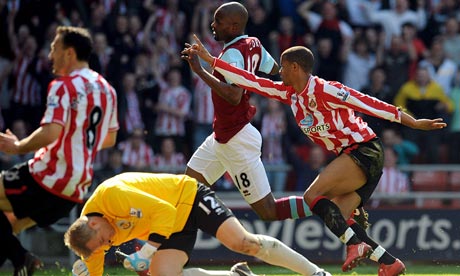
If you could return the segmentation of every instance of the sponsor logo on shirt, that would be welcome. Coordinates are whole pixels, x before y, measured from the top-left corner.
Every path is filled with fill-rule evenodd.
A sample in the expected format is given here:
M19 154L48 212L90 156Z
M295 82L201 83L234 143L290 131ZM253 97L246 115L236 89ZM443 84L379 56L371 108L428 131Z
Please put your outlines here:
M130 210L130 216L140 218L142 217L142 211L140 209L132 208Z
M314 122L314 118L313 118L312 114L310 114L308 113L305 118L301 120L299 124L301 125L299 126L303 128L306 127L310 127L312 126Z
M325 124L308 127L302 127L301 125L301 131L302 129L303 133L307 135L311 133L315 133L329 130L330 128L330 124L328 123Z
M348 98L350 94L349 92L342 88L337 92L337 97L342 101L346 101Z
M48 107L57 107L59 102L59 97L55 96L56 95L52 95L48 97L47 102Z

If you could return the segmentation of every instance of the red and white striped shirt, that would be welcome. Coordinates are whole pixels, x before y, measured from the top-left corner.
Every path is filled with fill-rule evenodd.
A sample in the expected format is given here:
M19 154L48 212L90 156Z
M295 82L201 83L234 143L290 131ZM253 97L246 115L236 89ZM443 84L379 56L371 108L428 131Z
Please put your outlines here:
M195 74L193 74L194 94L193 92L194 100L194 118L196 123L205 124L212 124L214 117L214 107L212 101L212 95L211 88L199 77Z
M353 144L368 141L376 136L372 129L359 117L355 115L354 111L396 122L401 120L398 108L348 87L338 82L324 80L316 76L311 75L305 88L301 93L296 94L293 87L285 85L281 82L277 82L264 78L260 78L244 70L234 67L216 57L212 66L228 79L243 88L267 97L275 99L290 106L299 127L313 142L337 154L344 148Z
M22 104L22 105L39 106L41 103L41 87L38 81L32 72L40 72L40 62L33 64L33 60L25 56L24 56L19 59L15 65L14 70L15 78L15 84L12 95L12 102ZM34 66L36 68L30 68Z
M113 87L99 74L86 68L73 71L69 76L57 78L49 84L46 110L40 124L58 123L64 127L62 133L56 141L38 150L35 154L34 158L29 161L29 170L34 179L44 188L55 195L77 202L82 201L90 186L93 174L93 164L97 151L101 149L104 140L108 133L118 130L116 93Z
M375 191L378 192L388 194L395 194L403 192L409 192L409 180L407 175L396 168L392 167L383 167L383 173L377 186Z
M162 155L157 155L154 157L153 164L153 170L157 172L161 172L165 173L167 172L172 173L176 173L183 172L186 166L186 161L185 157L183 153L177 152L179 153L174 153L168 158Z
M152 168L153 164L154 156L154 151L150 145L143 141L139 143L138 147L133 147L133 146L130 140L126 140L128 141L121 142L118 147L123 152L122 159L122 163L137 169L143 170ZM129 138L132 139L134 138Z
M185 126L186 116L190 111L191 99L191 93L183 86L178 86L176 87L168 87L161 90L159 97L159 103L163 104L169 107L177 110L186 115L182 117L165 112L161 111L158 114L156 121L156 126L155 130L157 135L161 135L166 136L170 135L179 136L185 136Z

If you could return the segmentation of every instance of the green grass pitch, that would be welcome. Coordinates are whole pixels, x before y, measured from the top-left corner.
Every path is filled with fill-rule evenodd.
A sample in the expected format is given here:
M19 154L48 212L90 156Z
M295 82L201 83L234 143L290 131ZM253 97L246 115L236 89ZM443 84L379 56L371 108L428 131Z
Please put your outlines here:
M432 276L436 275L453 276L457 275L460 276L460 265L434 265L412 264L407 263L407 269L406 276ZM364 265L354 269L352 272L344 273L340 271L340 265L324 265L323 267L334 275L374 276L377 275L377 265L373 264L364 264ZM279 276L296 275L288 270L272 266L253 264L249 264L254 273L261 274ZM68 268L49 268L42 271L38 271L33 275L38 276L71 276L71 273ZM121 267L111 267L106 269L106 273L103 275L132 276L138 275L134 273L126 270L120 266ZM229 270L231 266L200 266L200 267L212 270ZM12 275L11 269L0 269L0 276L8 276Z

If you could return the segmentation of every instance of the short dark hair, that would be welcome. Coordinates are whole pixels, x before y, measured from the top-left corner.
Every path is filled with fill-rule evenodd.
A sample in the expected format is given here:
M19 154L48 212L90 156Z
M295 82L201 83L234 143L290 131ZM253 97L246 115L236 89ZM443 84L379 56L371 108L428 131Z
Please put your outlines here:
M314 62L314 56L312 52L307 47L299 46L295 46L287 49L281 55L282 59L292 63L295 62L307 73L311 73L313 68Z
M70 47L74 48L78 61L89 61L90 55L93 48L93 44L91 36L88 30L83 28L78 27L66 26L58 26L56 33L61 36L62 42L65 49Z

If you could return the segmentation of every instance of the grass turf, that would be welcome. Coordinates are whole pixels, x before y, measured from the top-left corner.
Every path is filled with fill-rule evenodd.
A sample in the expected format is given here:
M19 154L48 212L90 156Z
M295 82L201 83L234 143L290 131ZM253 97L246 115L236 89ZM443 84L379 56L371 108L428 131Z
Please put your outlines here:
M412 264L408 264L407 269L406 276L432 276L436 275L453 276L460 276L460 265L434 265ZM327 265L321 266L333 275L346 275L369 276L373 276L377 275L377 265L373 264L364 264L364 265L354 269L352 272L344 273L340 270L340 265ZM295 275L291 271L276 267L264 265L252 264L250 262L250 266L254 273L278 276ZM67 268L55 268L47 267L47 269L34 273L35 276L71 276L71 271ZM108 267L104 275L115 275L119 276L138 275L126 270L120 266L121 267ZM231 266L199 266L203 268L213 270L229 270ZM12 275L11 269L0 269L0 276L8 276Z

